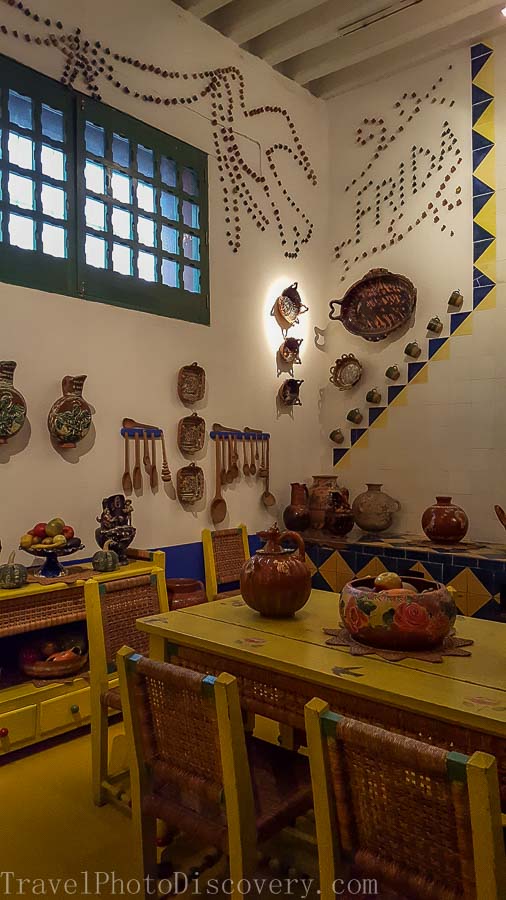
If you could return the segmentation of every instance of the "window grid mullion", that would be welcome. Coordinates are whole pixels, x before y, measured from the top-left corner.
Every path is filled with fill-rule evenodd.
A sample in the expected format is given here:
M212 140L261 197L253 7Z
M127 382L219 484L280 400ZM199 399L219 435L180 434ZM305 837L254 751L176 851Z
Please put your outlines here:
M41 157L42 141L41 116L41 102L32 98L33 118L34 166L35 218L35 230L36 234L35 247L38 252L43 252L42 233L42 219L43 215L42 208L42 161Z
M1 107L2 145L1 189L2 203L3 210L2 221L2 240L5 244L9 244L8 214L7 216L8 202L8 135L9 131L8 124L8 90L2 84L0 97Z

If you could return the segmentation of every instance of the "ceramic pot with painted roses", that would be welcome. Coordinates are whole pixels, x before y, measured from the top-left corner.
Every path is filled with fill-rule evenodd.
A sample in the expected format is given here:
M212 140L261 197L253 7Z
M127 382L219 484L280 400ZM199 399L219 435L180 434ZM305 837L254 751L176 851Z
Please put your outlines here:
M401 588L375 590L375 577L369 577L354 579L344 586L340 600L340 614L344 626L356 641L382 649L419 651L428 650L440 645L454 625L457 612L455 604L450 593L444 585L421 577L404 576Z
M432 542L453 544L458 542L464 538L468 530L469 520L464 510L456 504L452 504L452 498L448 496L437 496L435 504L426 509L421 520L423 531Z

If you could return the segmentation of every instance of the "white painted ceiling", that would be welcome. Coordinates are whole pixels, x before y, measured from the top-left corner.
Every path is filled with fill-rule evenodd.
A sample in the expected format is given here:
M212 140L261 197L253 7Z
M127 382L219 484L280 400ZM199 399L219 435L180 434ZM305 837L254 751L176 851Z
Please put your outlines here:
M356 86L370 82L457 46L462 46L495 30L506 21L501 15L501 0L376 0L174 0L177 4L234 41L244 49L263 59L281 73L303 86L317 96L326 99Z

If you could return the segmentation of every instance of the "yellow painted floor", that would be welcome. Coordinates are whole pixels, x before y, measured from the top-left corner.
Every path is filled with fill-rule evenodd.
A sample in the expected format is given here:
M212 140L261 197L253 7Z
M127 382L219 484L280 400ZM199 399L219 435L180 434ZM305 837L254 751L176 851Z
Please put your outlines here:
M140 896L128 891L127 881L137 875L132 869L132 840L130 820L110 804L99 808L92 803L90 786L91 746L89 733L18 758L0 766L0 897L11 896L37 896L67 898L72 895L62 882L66 879L76 879L78 883L74 897L86 896L84 871L89 873L88 896L112 896L114 892L111 881L113 872L117 879L115 896ZM291 898L307 897L311 900L317 896L316 887L306 896L306 888L290 893ZM109 882L97 888L95 878L97 873L109 873ZM109 729L111 737L123 729L120 723ZM15 873L10 882L6 882L5 872ZM21 886L12 879L31 879ZM35 879L44 879L44 894L41 885ZM265 896L256 892L250 896Z

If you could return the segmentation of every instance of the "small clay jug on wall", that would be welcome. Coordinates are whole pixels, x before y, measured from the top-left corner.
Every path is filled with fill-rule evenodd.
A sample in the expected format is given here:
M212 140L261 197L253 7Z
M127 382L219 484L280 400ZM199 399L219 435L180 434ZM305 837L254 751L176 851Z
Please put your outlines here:
M312 529L319 530L323 529L325 522L326 511L329 504L330 496L330 492L338 490L337 481L337 476L333 475L314 475L309 494L310 525Z
M291 483L291 499L290 503L285 509L283 513L284 524L288 529L299 532L305 531L309 527L310 521L310 514L308 505L309 501L309 493L306 484L302 483Z
M352 509L355 522L364 532L381 532L391 527L394 515L400 508L400 503L382 491L382 484L367 484L367 491L357 496L353 502Z
M76 444L86 436L91 426L92 420L91 408L82 396L83 388L87 375L73 376L66 375L62 381L62 388L63 396L53 404L48 415L48 428L51 436L61 449L68 449L75 448Z
M0 361L0 444L4 444L12 437L20 431L26 419L27 408L25 399L13 386L13 382L14 372L17 364L13 361Z
M426 509L422 517L422 527L426 535L431 541L451 544L459 542L466 535L469 525L469 520L464 510L451 502L452 498L448 496L437 496L435 504Z

